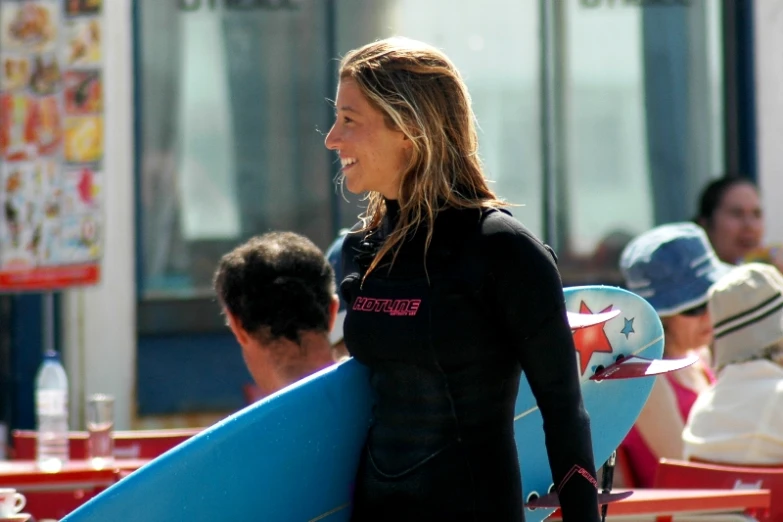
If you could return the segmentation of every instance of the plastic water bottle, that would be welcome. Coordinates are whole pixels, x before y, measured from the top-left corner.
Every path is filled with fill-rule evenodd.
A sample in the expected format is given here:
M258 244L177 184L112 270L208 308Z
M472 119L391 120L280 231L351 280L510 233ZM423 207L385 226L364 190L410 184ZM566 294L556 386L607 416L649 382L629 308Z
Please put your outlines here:
M68 425L68 382L66 373L61 363L57 352L49 351L44 354L43 362L36 377L36 409L38 430L37 435L37 460L40 468L47 471L57 471L69 458Z

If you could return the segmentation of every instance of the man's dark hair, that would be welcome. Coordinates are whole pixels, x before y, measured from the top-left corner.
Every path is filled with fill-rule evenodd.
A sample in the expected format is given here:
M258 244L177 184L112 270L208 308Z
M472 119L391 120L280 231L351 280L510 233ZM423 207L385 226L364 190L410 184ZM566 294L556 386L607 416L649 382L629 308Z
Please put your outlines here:
M219 302L240 324L247 332L265 342L273 341L282 337L300 344L300 334L307 331L329 332L329 310L335 291L333 270L320 249L307 238L292 232L271 232L251 239L223 257L220 261L214 277L214 285Z
M724 196L732 187L743 184L756 188L756 184L749 178L736 175L727 175L709 182L703 189L699 200L698 213L694 220L698 223L710 224L715 213L722 203Z

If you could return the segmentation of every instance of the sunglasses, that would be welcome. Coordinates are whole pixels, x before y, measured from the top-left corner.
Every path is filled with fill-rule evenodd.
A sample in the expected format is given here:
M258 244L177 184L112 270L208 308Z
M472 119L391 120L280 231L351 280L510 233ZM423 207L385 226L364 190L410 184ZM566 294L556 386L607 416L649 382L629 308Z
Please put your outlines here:
M707 304L705 303L689 309L688 309L680 313L680 315L691 317L698 317L704 315L707 311Z

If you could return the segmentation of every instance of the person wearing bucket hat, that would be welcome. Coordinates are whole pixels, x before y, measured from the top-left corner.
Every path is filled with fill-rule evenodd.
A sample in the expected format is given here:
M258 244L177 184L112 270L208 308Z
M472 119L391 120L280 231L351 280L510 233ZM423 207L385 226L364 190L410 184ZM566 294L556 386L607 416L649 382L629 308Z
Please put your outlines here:
M736 268L719 280L710 291L709 305L715 332L714 351L718 377L714 386L701 394L692 408L683 436L685 457L709 461L747 465L783 465L783 275L772 265L757 263L751 263Z
M251 239L227 254L220 261L214 277L214 287L229 327L240 345L243 358L256 386L247 392L251 402L274 392L334 363L329 340L329 332L335 320L339 304L335 291L334 274L322 251L306 237L292 232L271 232Z
M634 473L627 481L638 487L652 487L659 458L682 458L682 431L690 409L699 393L715 380L710 368L708 346L712 339L712 329L707 308L708 289L730 268L718 260L702 228L692 223L673 223L656 227L634 238L621 253L620 268L629 289L647 300L661 317L665 333L664 358L681 358L695 353L700 356L699 362L685 369L658 377L648 400L636 423L622 444L622 452L629 460L627 467Z

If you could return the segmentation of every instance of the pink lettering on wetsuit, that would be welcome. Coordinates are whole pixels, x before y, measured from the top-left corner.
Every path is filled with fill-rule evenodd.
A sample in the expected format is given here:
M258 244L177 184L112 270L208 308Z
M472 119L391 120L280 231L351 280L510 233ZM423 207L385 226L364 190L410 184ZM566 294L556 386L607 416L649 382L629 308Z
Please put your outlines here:
M561 481L557 489L559 493L563 488L568 480L572 478L575 475L579 475L587 480L598 490L598 483L596 479L585 469L575 464L572 468Z
M357 297L352 308L355 311L383 313L393 316L415 316L419 309L421 303L421 299L385 299Z

